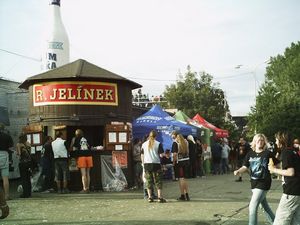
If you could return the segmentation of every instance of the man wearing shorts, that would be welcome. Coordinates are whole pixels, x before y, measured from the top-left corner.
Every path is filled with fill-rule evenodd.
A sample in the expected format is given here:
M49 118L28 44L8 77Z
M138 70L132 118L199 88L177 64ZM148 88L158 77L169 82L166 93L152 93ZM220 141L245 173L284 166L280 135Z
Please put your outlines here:
M0 125L0 169L3 182L3 187L6 201L7 200L9 199L9 178L8 180L9 174L9 148L13 147L13 141L10 135L4 132L4 126L1 122Z
M62 139L63 134L59 130L56 134L56 140L51 143L53 151L54 156L55 172L55 180L57 184L57 192L60 193L69 193L69 191L67 187L69 178L70 178L68 162L68 153L67 148L66 141ZM63 183L63 185L60 184Z

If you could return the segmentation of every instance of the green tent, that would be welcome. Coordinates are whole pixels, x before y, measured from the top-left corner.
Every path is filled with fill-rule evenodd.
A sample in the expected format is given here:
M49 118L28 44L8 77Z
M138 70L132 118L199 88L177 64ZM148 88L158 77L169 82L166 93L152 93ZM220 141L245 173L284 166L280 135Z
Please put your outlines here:
M211 138L213 135L213 131L199 124L188 117L185 113L180 110L176 112L176 113L173 117L177 120L183 123L191 125L197 127L199 131L199 135L198 135L200 138L202 143L206 144L210 146L211 142Z

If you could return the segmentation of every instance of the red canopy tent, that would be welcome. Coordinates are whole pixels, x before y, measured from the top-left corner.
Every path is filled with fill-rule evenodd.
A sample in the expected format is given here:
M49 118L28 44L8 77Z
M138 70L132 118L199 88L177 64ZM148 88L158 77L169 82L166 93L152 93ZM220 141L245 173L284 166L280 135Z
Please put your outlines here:
M229 135L228 131L226 130L221 129L215 126L207 121L202 117L198 114L196 114L193 118L193 120L197 121L200 124L207 128L214 130L217 137L220 138L227 138Z

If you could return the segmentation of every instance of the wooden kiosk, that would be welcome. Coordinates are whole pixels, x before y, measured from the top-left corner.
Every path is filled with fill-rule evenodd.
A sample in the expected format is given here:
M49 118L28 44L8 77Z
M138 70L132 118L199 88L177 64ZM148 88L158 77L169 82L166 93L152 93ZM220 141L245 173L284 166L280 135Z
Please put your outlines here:
M39 151L43 136L48 135L54 137L56 131L59 130L63 132L65 138L69 143L74 135L76 129L82 129L86 138L91 146L103 146L103 150L98 150L93 152L94 167L91 171L91 189L99 190L102 189L101 182L101 155L113 155L113 159L121 160L122 167L127 179L129 185L133 183L131 159L131 132L132 110L132 90L141 87L141 85L90 63L84 60L80 59L73 62L49 71L30 77L21 84L20 88L29 89L29 114L27 130L29 130L31 140L37 140L40 136L40 142L35 145L35 152ZM70 189L77 190L82 190L80 173L73 164L71 174Z

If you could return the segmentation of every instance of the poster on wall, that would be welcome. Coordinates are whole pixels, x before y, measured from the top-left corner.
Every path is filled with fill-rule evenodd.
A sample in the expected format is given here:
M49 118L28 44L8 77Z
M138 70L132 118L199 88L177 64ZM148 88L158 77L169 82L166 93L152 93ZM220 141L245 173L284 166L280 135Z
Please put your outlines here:
M117 141L117 137L116 132L109 132L108 137L109 135L108 142L111 143L116 143Z
M121 168L127 168L128 166L127 151L112 151L112 163L115 168L116 164L116 160L117 162Z
M119 132L119 142L122 143L127 143L127 133L125 132Z
M40 137L40 133L34 133L36 134L32 134L33 139L33 143L32 144L36 145L40 145L41 143Z

